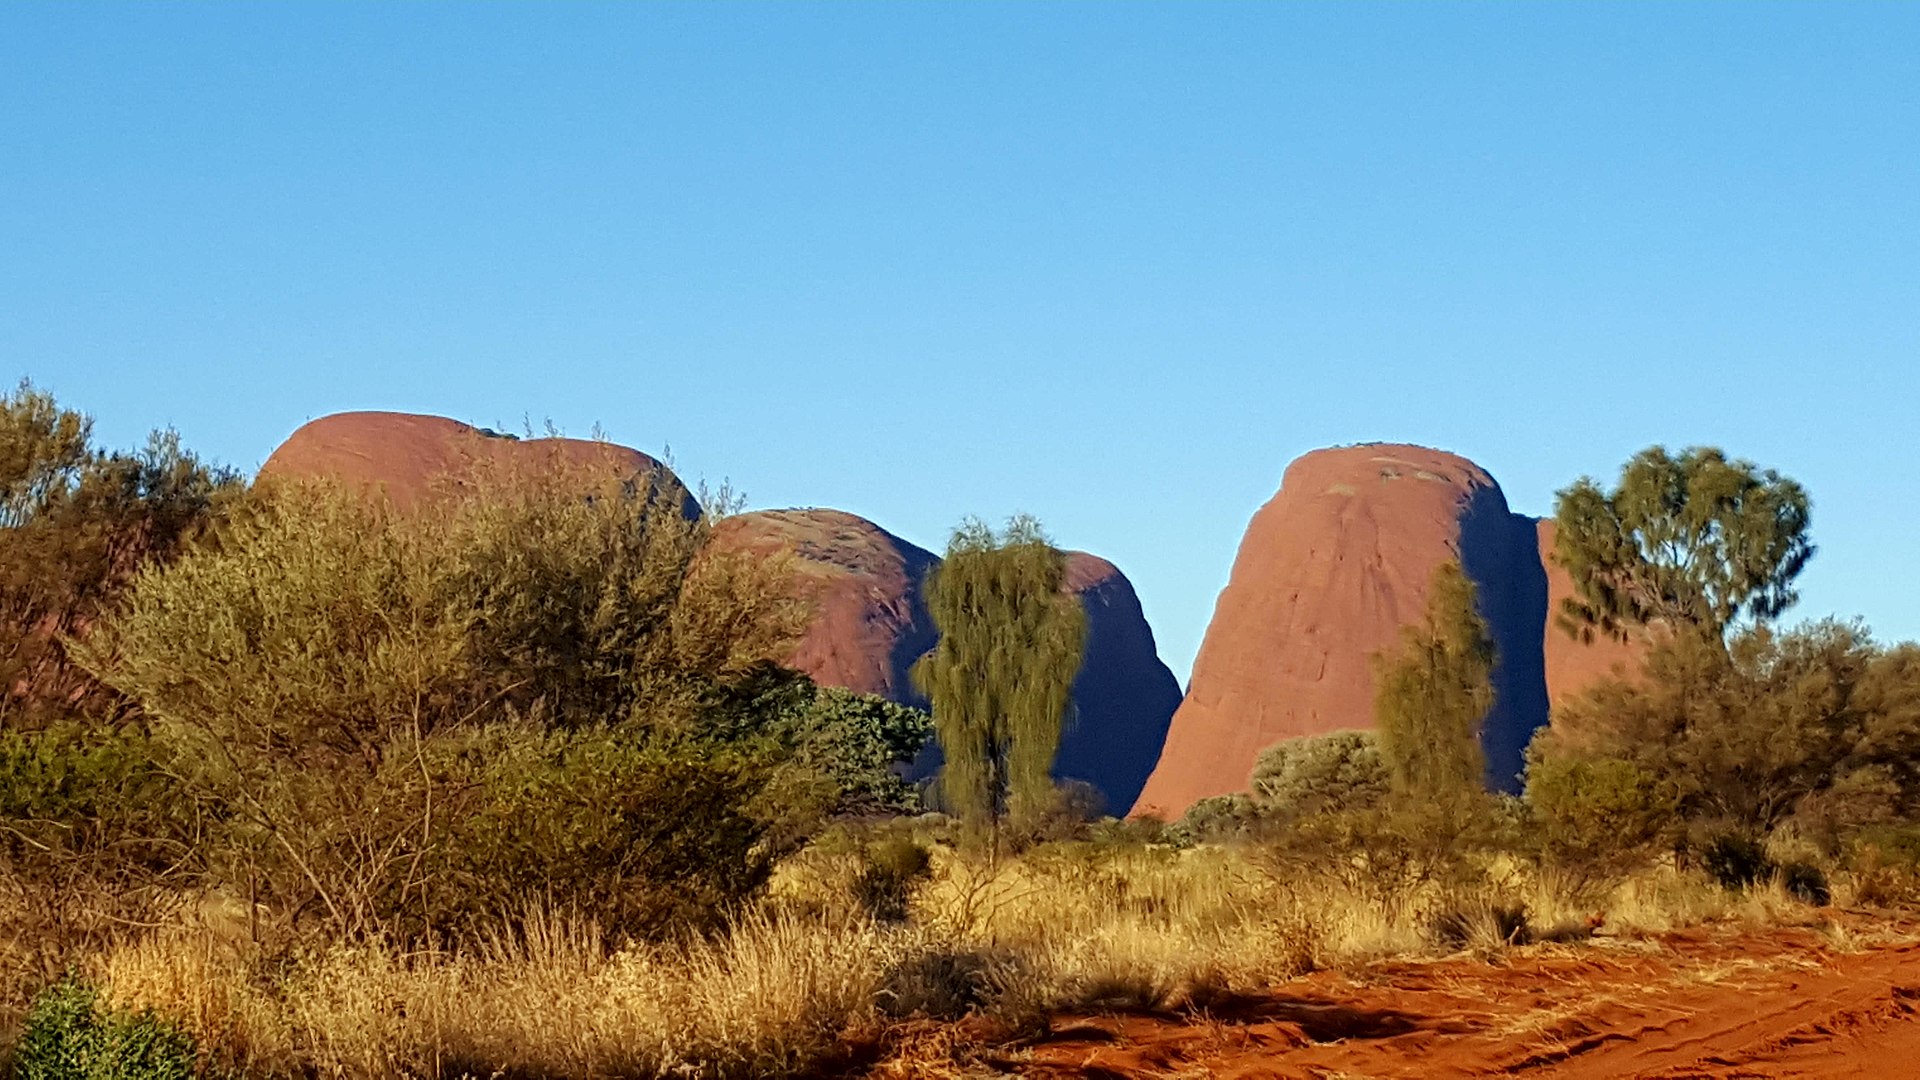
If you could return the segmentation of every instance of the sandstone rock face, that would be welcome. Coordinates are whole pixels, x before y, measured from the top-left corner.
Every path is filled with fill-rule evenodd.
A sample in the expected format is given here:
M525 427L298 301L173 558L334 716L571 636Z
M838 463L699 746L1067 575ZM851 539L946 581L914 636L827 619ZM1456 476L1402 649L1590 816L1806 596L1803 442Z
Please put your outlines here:
M1511 789L1526 740L1547 718L1541 659L1547 588L1532 520L1510 512L1500 488L1484 470L1457 455L1408 445L1373 444L1312 452L1288 467L1279 492L1253 517L1197 658L1187 695L1175 716L1159 761L1133 812L1175 818L1200 798L1246 790L1258 753L1281 739L1373 726L1374 656L1397 645L1400 629L1424 613L1431 576L1440 562L1458 557L1480 588L1480 603L1501 654L1493 677L1498 701L1486 729L1490 782Z
M382 490L395 505L407 509L438 492L457 492L477 468L505 465L537 471L570 469L601 470L622 479L653 473L680 490L690 517L700 510L686 490L659 461L639 451L600 441L560 438L522 439L501 435L443 417L390 412L348 412L321 417L299 428L267 459L260 472L261 478L330 478L364 488Z
M855 515L827 508L750 512L719 524L715 541L768 552L787 551L798 557L797 591L815 602L814 620L786 662L824 685L841 686L923 708L928 702L910 680L911 665L934 646L938 635L924 603L924 584L940 558ZM1055 767L1056 777L1091 784L1114 813L1131 806L1158 757L1163 739L1181 695L1177 681L1158 657L1153 637L1129 580L1107 560L1081 552L1069 552L1065 587L1078 596L1088 616L1084 661L1071 693L1075 712L1063 736ZM913 764L914 777L932 775L940 761L935 749Z
M1644 645L1619 642L1597 634L1591 642L1581 642L1557 624L1564 602L1574 596L1573 581L1567 570L1552 560L1557 528L1550 519L1537 522L1538 548L1549 590L1544 647L1544 678L1552 701L1557 704L1579 694L1601 679L1633 673L1644 660Z
M755 551L793 553L799 574L796 591L815 603L814 619L791 655L779 659L819 682L918 706L926 704L908 677L911 664L932 647L938 637L920 591L927 571L939 563L938 557L855 515L827 508L756 511L727 518L716 527L715 543L745 546Z

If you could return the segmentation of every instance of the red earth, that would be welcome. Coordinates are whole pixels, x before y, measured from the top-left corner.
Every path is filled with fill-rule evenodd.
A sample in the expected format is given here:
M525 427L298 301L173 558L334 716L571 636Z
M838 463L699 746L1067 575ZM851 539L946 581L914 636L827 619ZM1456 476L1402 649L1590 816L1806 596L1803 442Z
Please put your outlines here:
M1623 1078L1920 1078L1920 944L1908 935L1874 947L1838 948L1831 937L1806 928L1750 932L1704 929L1647 941L1535 946L1507 951L1490 962L1462 957L1438 961L1386 963L1350 972L1322 972L1255 996L1217 1003L1205 1011L1057 1016L1044 1038L998 1050L987 1061L1000 1073L1041 1078L1219 1078L1223 1080L1528 1076L1580 1080Z

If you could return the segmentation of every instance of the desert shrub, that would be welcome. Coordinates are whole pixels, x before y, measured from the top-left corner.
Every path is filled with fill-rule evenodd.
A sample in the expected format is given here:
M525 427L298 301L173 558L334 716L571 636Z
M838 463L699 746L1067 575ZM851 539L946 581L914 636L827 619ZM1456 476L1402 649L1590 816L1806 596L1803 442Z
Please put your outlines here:
M1103 818L1090 824L1087 834L1088 840L1095 845L1113 850L1125 850L1151 846L1181 848L1190 847L1194 839L1193 834L1179 823L1169 823L1154 817Z
M1782 886L1789 895L1812 906L1821 907L1828 905L1831 900L1831 890L1827 875L1820 867L1808 862L1795 860L1782 864L1777 871Z
M853 890L855 899L868 914L879 921L898 922L907 918L914 888L931 875L931 856L929 850L909 837L895 836L871 842L863 851L863 863L854 881Z
M1710 877L1724 888L1733 891L1743 890L1772 875L1776 867L1761 842L1750 836L1729 832L1716 835L1703 846L1700 863Z
M1881 651L1861 626L1828 620L1784 632L1757 627L1724 643L1690 634L1671 634L1656 643L1640 678L1605 681L1566 706L1537 741L1531 761L1612 759L1629 763L1672 799L1673 812L1681 822L1731 827L1760 837L1799 817L1828 838L1915 809L1912 763L1920 752L1920 664L1909 648Z
M1536 751L1530 755L1525 796L1542 857L1550 865L1594 889L1604 889L1645 864L1673 839L1673 799L1658 780L1633 762L1611 758L1587 759L1542 756Z
M1178 824L1180 830L1197 840L1216 841L1250 834L1258 830L1265 818L1260 806L1254 799L1247 795L1235 793L1201 799L1189 808Z
M40 993L28 1014L20 1040L14 1051L13 1072L21 1080L188 1080L195 1075L196 1043L185 1031L152 1011L115 1008L103 1002L91 986L71 977Z
M764 882L769 862L818 823L829 783L809 761L785 762L771 687L796 681L765 660L796 632L805 611L786 599L778 563L707 552L704 526L687 518L673 493L586 477L543 483L514 476L480 478L442 513L409 515L364 494L322 485L271 485L252 492L213 541L137 576L128 604L75 651L93 672L137 701L198 800L212 806L224 829L208 860L217 879L293 924L318 918L354 938L459 928L522 887L560 902L602 905L610 929L653 937L682 916L699 925Z
M1261 752L1252 777L1252 797L1268 812L1290 816L1369 808L1385 797L1390 787L1387 766L1379 751L1377 736L1372 732L1342 731L1283 741Z
M0 727L35 728L77 715L108 719L126 703L69 656L65 638L80 634L114 603L142 564L170 559L186 541L201 532L236 485L232 472L207 465L183 449L172 431L157 432L136 452L105 452L91 446L91 421L23 382L12 394L0 395Z
M204 828L197 805L157 757L154 744L132 728L94 727L67 721L37 732L0 731L0 906L15 922L2 938L11 940L16 976L31 970L49 979L70 961L73 950L111 934L130 923L150 923L174 902L175 894L199 879L196 857Z

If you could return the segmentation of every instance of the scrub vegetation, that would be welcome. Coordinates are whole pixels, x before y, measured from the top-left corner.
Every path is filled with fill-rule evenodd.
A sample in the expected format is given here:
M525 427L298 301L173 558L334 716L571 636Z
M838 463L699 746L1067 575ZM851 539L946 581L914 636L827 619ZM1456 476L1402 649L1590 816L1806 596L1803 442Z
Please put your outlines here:
M25 383L0 401L0 1054L18 1077L954 1075L1063 1012L1164 1009L1197 1015L1311 972L1466 951L1480 956L1721 922L1820 925L1825 910L1903 909L1920 902L1920 649L1879 644L1857 623L1775 626L1809 554L1807 496L1790 481L1711 451L1641 454L1612 491L1585 479L1562 493L1558 553L1582 589L1566 628L1644 642L1647 663L1564 706L1531 747L1523 796L1486 792L1481 737L1495 655L1469 579L1455 563L1437 570L1429 613L1380 658L1372 726L1271 747L1245 794L1204 801L1180 822L1085 820L1049 776L1086 627L1057 552L1034 521L962 525L927 593L943 642L917 669L933 713L816 685L777 664L810 617L782 560L726 552L668 478L485 471L418 513L329 484L246 484L160 433L137 453L95 449L86 420ZM903 778L931 740L947 765L931 788Z

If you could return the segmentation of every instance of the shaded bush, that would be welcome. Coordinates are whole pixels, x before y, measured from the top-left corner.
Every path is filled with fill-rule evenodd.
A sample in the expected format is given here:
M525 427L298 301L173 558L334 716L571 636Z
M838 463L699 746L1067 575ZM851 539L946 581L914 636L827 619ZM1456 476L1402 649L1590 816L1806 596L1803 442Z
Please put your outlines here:
M1528 906L1523 902L1474 898L1453 900L1428 913L1422 921L1423 937L1431 946L1444 951L1457 951L1468 948L1505 947L1530 944L1534 939Z
M95 989L71 977L39 994L27 1016L22 1036L14 1051L13 1071L18 1080L188 1080L195 1075L196 1043L183 1029L152 1012L114 1008L101 1001Z
M1812 906L1823 907L1831 903L1831 892L1827 875L1819 867L1807 862L1794 861L1782 865L1778 871L1782 885L1789 895Z
M1776 868L1761 843L1749 836L1735 833L1722 833L1709 841L1701 853L1702 865L1707 874L1723 887L1731 891L1743 890L1771 876Z
M854 881L853 891L855 899L868 914L881 921L902 921L907 918L914 888L931 875L931 855L927 848L908 837L890 837L868 844L863 850L863 863Z

